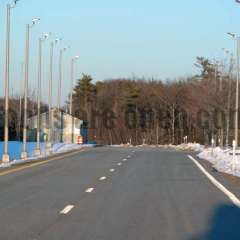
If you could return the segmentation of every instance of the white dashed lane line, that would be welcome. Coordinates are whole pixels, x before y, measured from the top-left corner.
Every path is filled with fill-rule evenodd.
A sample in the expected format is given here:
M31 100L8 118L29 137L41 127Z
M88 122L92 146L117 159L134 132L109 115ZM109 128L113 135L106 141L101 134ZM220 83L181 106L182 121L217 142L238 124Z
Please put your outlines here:
M69 213L74 207L74 205L67 205L60 213L60 214L65 215Z
M67 215L74 207L74 205L67 205L64 209L60 211L60 214L65 215ZM92 193L94 190L94 188L89 188L84 191L87 193ZM105 176L103 176L99 178L99 181L103 181L107 179L107 177ZM125 157L122 161L126 161L130 158L132 157L129 154L126 159ZM111 168L113 169L108 170L111 172L115 172L115 169ZM117 163L118 166L121 166L122 164L122 162Z
M94 188L88 188L88 190L87 188L85 192L87 193L90 193L94 191Z

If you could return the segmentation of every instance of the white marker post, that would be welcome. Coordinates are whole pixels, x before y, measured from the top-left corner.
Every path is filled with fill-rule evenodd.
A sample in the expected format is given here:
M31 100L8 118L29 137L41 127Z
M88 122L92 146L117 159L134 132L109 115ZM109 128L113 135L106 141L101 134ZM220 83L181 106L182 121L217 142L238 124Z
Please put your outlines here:
M213 138L211 139L212 151L212 155L213 157L214 144L215 142Z
M232 143L233 147L233 153L232 166L232 170L235 171L236 167L236 142L237 141L233 140L233 145Z

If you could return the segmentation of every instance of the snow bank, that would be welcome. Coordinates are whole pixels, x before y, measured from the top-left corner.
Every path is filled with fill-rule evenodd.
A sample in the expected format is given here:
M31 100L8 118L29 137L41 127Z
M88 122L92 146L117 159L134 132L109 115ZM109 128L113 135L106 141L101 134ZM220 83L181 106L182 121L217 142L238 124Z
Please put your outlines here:
M231 149L222 149L219 147L213 148L209 147L202 150L198 155L199 158L206 160L213 164L214 168L221 172L240 177L240 155L237 155L234 157Z
M93 147L96 145L94 144L86 144L82 145L74 144L56 143L58 144L54 144L52 148L52 152L53 154L67 152L72 150L76 150L84 147Z
M196 151L198 152L203 150L204 148L205 147L197 143L186 143L188 144L183 144L175 146L173 145L169 145L169 146L178 150L189 151Z
M186 144L174 145L173 144L157 145L140 145L141 148L141 146L156 147L169 149L173 149L185 151L199 151L203 149L204 147L202 145L195 143L190 143Z
M199 144L195 143L190 143L186 144L182 144L177 146L171 145L167 146L178 150L189 151L189 150L198 152L197 156L201 159L209 161L213 166L214 168L220 172L221 172L240 177L240 150L236 151L237 155L233 158L233 151L231 148L223 149L219 147L211 148L213 147L205 147Z

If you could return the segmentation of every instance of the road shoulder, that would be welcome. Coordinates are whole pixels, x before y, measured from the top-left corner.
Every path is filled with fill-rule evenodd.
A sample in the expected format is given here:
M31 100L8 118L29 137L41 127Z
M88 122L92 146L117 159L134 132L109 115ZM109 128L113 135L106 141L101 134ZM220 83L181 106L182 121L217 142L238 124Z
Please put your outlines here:
M197 155L196 153L192 152L188 154L193 157L206 169L208 173L212 175L213 177L223 185L231 192L237 197L240 199L240 178L231 176L227 174L223 173L220 172L215 169L211 163L206 160L200 159Z

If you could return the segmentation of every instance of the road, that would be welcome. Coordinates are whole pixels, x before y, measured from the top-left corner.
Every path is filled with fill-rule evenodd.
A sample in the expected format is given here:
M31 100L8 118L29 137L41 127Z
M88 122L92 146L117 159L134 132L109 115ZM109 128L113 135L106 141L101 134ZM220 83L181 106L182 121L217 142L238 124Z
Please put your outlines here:
M0 240L7 240L156 240L223 240L240 239L239 223L240 219L240 210L229 199L226 195L216 188L188 157L187 153L155 148L117 148L103 147L101 148L90 149L73 156L60 159L5 175L0 177Z

